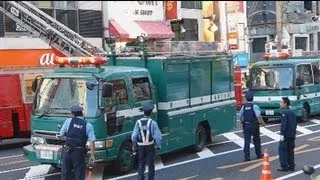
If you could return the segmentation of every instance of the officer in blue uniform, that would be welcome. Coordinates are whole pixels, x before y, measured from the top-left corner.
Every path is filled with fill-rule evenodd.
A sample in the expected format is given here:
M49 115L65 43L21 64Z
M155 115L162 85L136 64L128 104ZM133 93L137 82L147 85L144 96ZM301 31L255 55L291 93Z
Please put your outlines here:
M262 158L263 156L261 152L261 148L260 133L259 124L263 125L264 126L265 124L261 116L260 109L257 105L253 104L253 93L250 89L246 94L245 98L246 98L247 102L243 105L240 111L240 119L243 126L244 140L244 161L250 161L250 148L251 136L253 136L253 141L257 158L258 159Z
M283 97L280 103L281 108L283 108L281 119L280 139L279 146L279 154L280 168L276 169L279 171L295 171L294 154L295 141L297 124L296 121L296 116L293 110L289 108L290 104L290 100L286 97Z
M74 170L76 180L85 180L85 166L86 168L85 158L86 152L87 154L86 144L89 139L90 145L91 156L90 160L92 164L94 161L94 155L95 147L94 142L96 139L93 128L91 124L86 122L83 118L83 111L82 107L78 106L74 106L70 109L73 117L67 119L63 125L60 131L60 136L65 136L66 138L65 145L63 150L61 180L70 180L71 171Z
M146 104L139 110L143 110L144 113L144 117L138 120L137 121L133 130L133 132L131 138L133 145L133 150L138 149L138 161L139 163L138 168L138 172L139 180L144 180L145 165L147 164L149 169L148 178L150 180L154 180L155 172L154 166L154 162L155 150L161 148L161 142L162 138L161 133L156 122L150 118L151 113L152 115L152 110L154 109L154 105L150 104Z

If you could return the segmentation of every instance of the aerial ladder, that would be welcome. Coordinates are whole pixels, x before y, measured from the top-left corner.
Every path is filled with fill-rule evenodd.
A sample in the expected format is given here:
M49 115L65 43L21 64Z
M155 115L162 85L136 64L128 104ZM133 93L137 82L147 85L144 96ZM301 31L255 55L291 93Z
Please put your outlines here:
M62 55L67 56L85 56L89 57L98 56L105 56L108 54L104 50L90 43L81 36L44 12L39 9L28 1L2 1L0 4L0 11L2 12L11 19L23 27L37 37L38 37L47 43L55 50L59 51Z

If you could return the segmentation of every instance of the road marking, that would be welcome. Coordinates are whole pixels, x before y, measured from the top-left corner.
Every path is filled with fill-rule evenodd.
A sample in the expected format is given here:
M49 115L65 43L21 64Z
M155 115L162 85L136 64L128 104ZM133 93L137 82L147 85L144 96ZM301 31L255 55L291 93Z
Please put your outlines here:
M261 161L257 163L247 167L240 170L242 172L246 172L256 168L262 165L263 161ZM296 155L297 154L299 154L296 152L307 147L311 145L307 144L306 144L301 146L300 146L294 149ZM269 157L269 162L273 161L279 158L279 156L277 155L275 156Z
M192 179L199 176L200 175L194 175L196 176L192 176L184 178L178 179L179 180L187 180Z
M0 160L6 159L10 158L23 156L23 154L19 154L17 155L8 156L4 157L0 157Z
M310 130L305 128L306 127L300 127L302 126L297 125L297 129L296 130L304 134L311 134L313 131Z
M206 157L208 158L197 158L172 164L165 166L162 168L161 169L166 169L169 168L193 162L209 158L211 157ZM239 149L235 149L219 153L214 154L212 157L215 157L219 156L236 152L241 151L244 149L242 148L237 148ZM113 178L110 179L115 180L116 180L130 177L135 176L138 174L136 173L133 173L129 174ZM275 140L273 141L266 142L261 144L262 146L271 144L280 142ZM298 137L296 138L301 137L307 135L305 134L301 134L296 136ZM313 131L312 135L313 134L320 132L320 130L316 130L318 131ZM159 169L157 169L155 170L161 170Z
M320 124L320 120L313 119L311 120L310 121L316 124Z
M279 135L264 127L260 127L260 132L265 135L275 140L279 141L280 140L280 136Z
M282 180L295 176L303 173L303 170L299 170L299 171L289 174L286 175L278 178L274 180ZM318 169L320 166L320 164L319 164L315 166L314 165L314 169Z
M0 171L0 174L8 173L22 170L29 169L34 166L28 166L30 167L25 167L21 168L8 170L4 171Z
M320 136L318 136L308 139L310 141L320 141Z
M36 166L35 166L31 168L30 169L26 174L24 178L24 179L28 179L32 178L33 179L32 177L39 176L46 174L48 174L48 173L50 169L51 165L38 165ZM45 179L44 177L40 178L40 177L36 179L38 180L43 180Z
M201 152L197 152L198 156L201 158L205 158L213 156L214 154L211 150L206 147L205 146Z
M7 166L20 163L27 162L29 161L25 159L22 160L19 160L7 162L0 163L0 167Z
M224 166L217 167L217 169L225 169L234 167L244 165L253 163L258 162L262 161L260 160L262 159L257 159L255 160L254 160L243 162L233 164Z
M155 161L155 169L160 169L164 167L164 165L162 161L161 156L156 156Z
M244 146L244 139L232 132L227 133L221 134L230 140L232 141L239 146L243 148ZM250 148L253 147L253 144L250 143Z
M219 177L215 178L210 180L223 180L225 178Z

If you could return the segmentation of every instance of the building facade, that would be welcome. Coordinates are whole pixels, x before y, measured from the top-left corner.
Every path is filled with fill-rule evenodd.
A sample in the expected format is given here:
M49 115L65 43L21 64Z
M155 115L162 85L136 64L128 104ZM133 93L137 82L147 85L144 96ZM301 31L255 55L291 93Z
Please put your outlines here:
M284 1L281 10L282 10L283 28L282 30L283 38L288 38L289 44L289 49L295 50L300 49L304 51L316 51L320 49L320 25L319 21L315 22L312 18L319 12L319 3L316 1ZM266 42L275 40L277 32L276 29L276 1L247 1L247 10L248 26L250 39L249 40L251 53L251 61L255 62L263 59L263 55L265 51L265 46Z

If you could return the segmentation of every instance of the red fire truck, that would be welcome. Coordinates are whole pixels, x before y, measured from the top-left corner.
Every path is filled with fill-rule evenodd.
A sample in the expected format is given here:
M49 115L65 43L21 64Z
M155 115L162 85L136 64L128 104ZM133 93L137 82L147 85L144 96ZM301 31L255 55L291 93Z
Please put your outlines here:
M0 140L5 139L21 137L28 137L30 133L30 121L33 96L32 85L32 81L35 77L51 70L50 62L52 57L54 58L51 48L45 49L6 49L2 48L0 51L0 85L1 83L0 94Z

